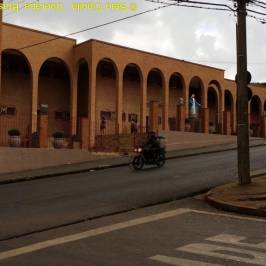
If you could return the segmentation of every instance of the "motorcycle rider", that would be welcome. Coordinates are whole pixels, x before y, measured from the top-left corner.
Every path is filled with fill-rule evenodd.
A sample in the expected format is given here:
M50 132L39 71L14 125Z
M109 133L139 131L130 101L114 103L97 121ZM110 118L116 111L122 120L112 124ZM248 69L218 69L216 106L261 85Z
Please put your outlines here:
M160 143L158 137L157 137L155 132L149 132L147 140L145 144L144 145L144 152L145 156L152 157L160 150Z
M158 167L162 167L165 163L165 149L161 144L160 139L163 139L163 137L158 137L155 132L149 132L148 135L146 142L143 144L142 149L137 149L138 153L133 159L131 165L135 168L133 169L138 170L142 169L145 164L149 165L154 164L158 166Z

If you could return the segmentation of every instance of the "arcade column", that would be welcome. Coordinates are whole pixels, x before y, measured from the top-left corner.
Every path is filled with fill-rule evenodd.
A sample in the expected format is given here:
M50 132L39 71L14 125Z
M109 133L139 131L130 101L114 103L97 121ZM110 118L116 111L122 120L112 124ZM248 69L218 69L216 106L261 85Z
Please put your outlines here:
M32 90L31 88L32 96L31 94L32 99L32 103L31 110L32 108L31 126L31 133L33 133L37 131L37 118L38 100L38 73L33 72L32 77Z
M202 108L201 111L202 127L202 131L203 133L207 133L208 135L209 131L209 108Z
M231 112L227 111L224 111L223 114L223 134L227 135L231 135Z
M262 116L261 120L263 120L261 122L262 130L261 134L263 135L260 135L264 138L266 138L266 116Z
M122 71L118 73L117 83L117 87L116 110L116 132L117 134L121 134L123 130L122 110L123 108L123 76Z
M89 122L88 118L82 117L80 119L80 135L81 145L81 149L88 149L89 145L89 135L88 137L89 131Z
M176 117L177 125L176 130L179 131L185 131L185 106L182 104L178 104L176 108L177 112L176 111L177 116Z
M162 129L165 130L169 130L169 123L168 119L169 115L169 87L165 85L164 84L163 96L164 100L162 113Z
M150 104L150 109L149 120L150 130L156 132L158 132L159 125L158 121L159 113L159 105L157 101L151 101Z
M89 97L88 101L89 105L89 109L88 114L89 114L88 125L88 144L89 148L93 148L95 144L96 118L96 66L91 62L90 61L89 70L89 78L90 76L89 83Z
M142 133L146 132L147 124L146 124L147 106L147 81L146 76L143 76L143 78L141 88L141 95L140 112L140 129L141 133Z
M39 116L38 114L38 125L39 143L39 147L42 148L47 148L48 146L48 109L47 111L43 111L41 106L41 112Z
M77 128L77 74L75 73L74 72L71 85L70 102L71 107L70 110L70 132L72 136L77 134L76 130Z

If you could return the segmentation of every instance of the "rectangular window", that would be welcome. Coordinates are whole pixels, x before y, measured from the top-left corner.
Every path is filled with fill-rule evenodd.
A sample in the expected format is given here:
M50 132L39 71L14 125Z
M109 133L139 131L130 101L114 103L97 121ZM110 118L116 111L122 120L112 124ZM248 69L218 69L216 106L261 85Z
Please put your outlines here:
M116 114L115 112L105 111L101 111L100 116L100 120L103 116L106 120L115 121L116 119Z
M7 115L16 115L16 108L14 107L7 107Z
M105 119L106 120L111 120L111 112L105 111L101 111L100 115L102 119L103 116Z
M138 115L134 113L130 113L132 114L128 114L128 122L131 122L132 120L132 119L136 122L138 122Z
M0 115L16 115L16 109L15 107L7 106L0 106Z
M65 111L56 111L55 114L55 119L58 120L69 121L70 119L70 113Z

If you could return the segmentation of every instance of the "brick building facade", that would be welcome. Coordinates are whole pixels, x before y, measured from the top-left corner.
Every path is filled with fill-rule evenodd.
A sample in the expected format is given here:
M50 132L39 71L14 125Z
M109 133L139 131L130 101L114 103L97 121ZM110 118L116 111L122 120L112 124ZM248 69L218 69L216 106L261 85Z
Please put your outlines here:
M83 140L85 146L93 147L95 141L95 137L100 134L100 119L104 116L107 122L105 134L126 133L130 132L130 122L132 118L136 119L140 131L145 131L156 123L156 129L171 130L193 130L207 133L211 132L225 134L232 134L236 132L236 82L224 78L224 70L167 57L96 40L90 40L77 45L75 39L67 38L5 23L1 23L1 48L2 52L1 61L0 122L0 145L7 145L7 130L12 127L18 127L24 136L37 132L41 106L48 106L48 137L57 131L62 131L69 137L75 135ZM253 96L249 103L250 123L251 135L265 137L266 88L251 85ZM188 129L186 125L189 114L189 98L193 92L201 105L198 125ZM183 98L183 105L179 103Z

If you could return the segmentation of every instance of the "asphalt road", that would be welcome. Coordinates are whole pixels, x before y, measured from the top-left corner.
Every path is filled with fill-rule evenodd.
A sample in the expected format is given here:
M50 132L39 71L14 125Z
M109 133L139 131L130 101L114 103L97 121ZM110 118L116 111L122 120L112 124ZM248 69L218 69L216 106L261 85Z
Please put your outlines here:
M224 152L172 160L167 161L166 166L161 169L151 168L137 172L125 167L104 170L82 174L70 175L21 183L0 186L0 240L6 239L33 232L45 230L50 228L106 215L134 209L180 198L194 194L210 188L236 179L236 151ZM251 169L266 168L266 147L251 148Z
M188 198L154 206L89 221L10 240L0 242L0 265L7 266L130 266L165 266L169 265L186 266L245 266L266 265L266 256L265 233L266 219L223 212L215 209L204 202L200 196L195 198Z

